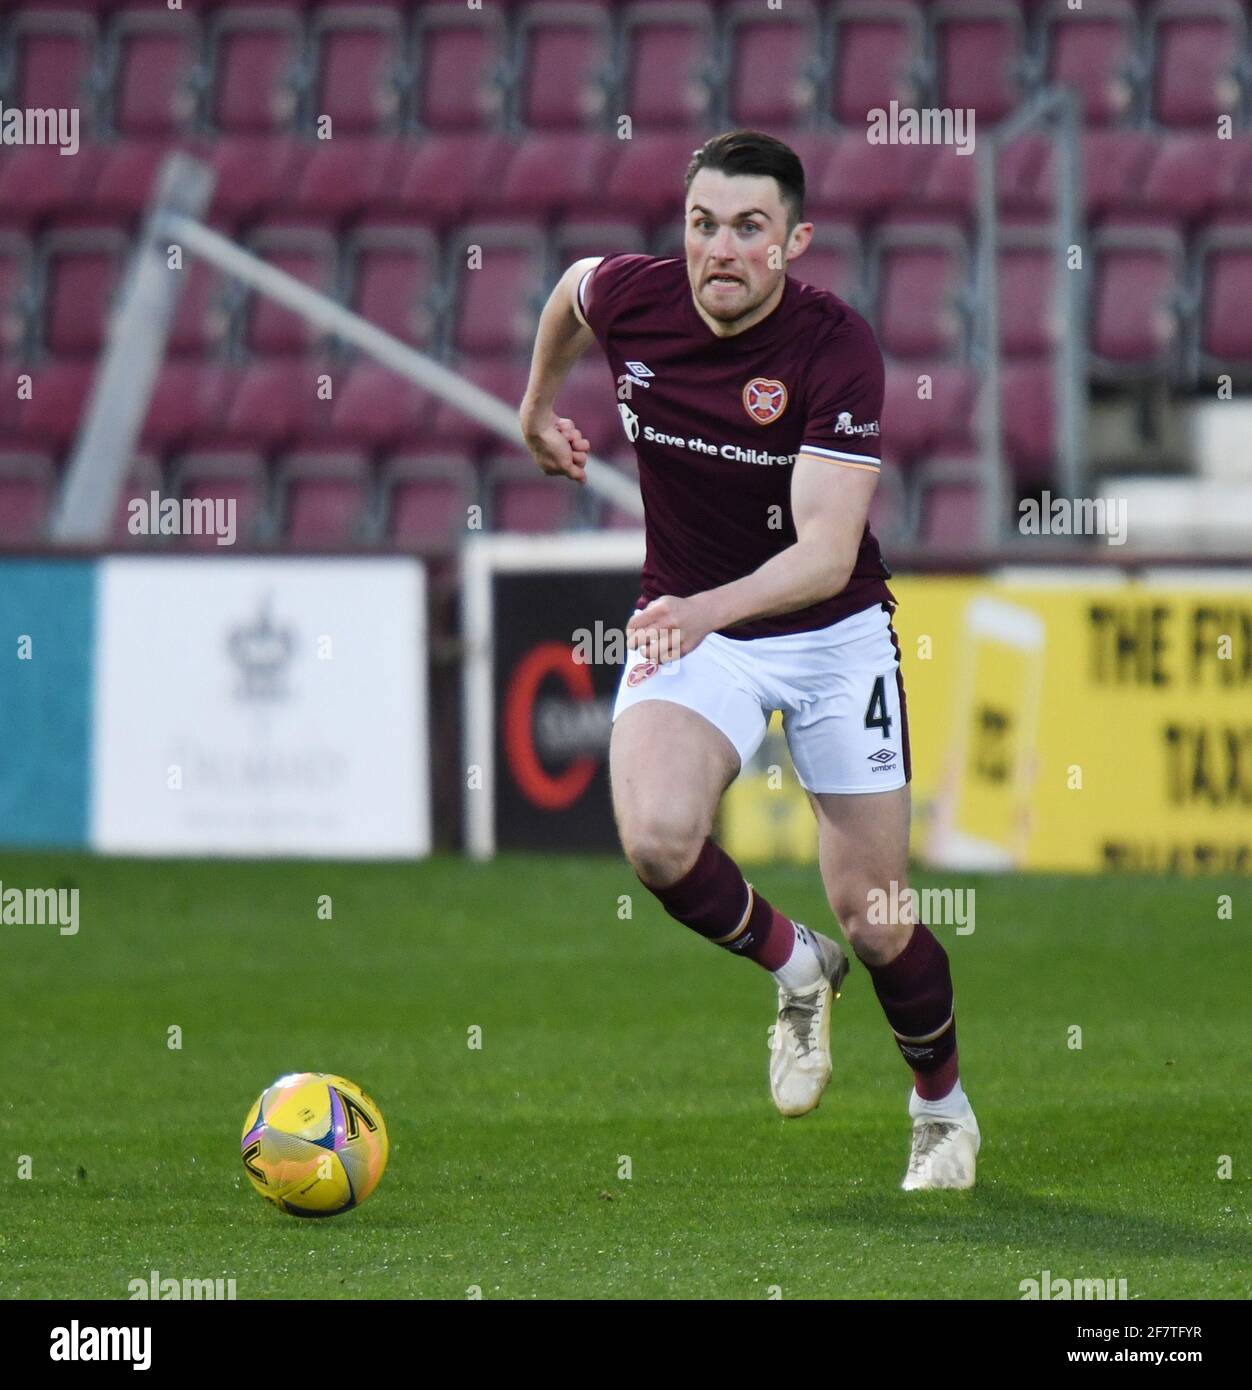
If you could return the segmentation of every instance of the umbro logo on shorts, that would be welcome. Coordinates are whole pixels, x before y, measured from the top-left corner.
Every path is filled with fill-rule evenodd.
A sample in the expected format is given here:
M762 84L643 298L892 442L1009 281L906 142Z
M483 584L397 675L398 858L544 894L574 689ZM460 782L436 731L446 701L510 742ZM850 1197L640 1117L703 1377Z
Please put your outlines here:
M634 667L627 676L627 685L633 687L638 685L655 674L659 668L655 661L647 660Z
M881 749L874 753L869 755L867 759L880 765L874 769L874 771L883 770L894 761L896 754L894 750L886 749Z

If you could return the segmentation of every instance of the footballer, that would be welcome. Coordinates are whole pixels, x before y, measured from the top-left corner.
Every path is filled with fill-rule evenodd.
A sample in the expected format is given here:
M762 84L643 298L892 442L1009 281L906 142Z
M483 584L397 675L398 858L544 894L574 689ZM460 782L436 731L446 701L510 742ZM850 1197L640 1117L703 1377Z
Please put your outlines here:
M914 1083L908 1102L913 1129L904 1189L967 1188L974 1184L980 1131L959 1079L953 990L947 953L925 924L879 919L870 901L906 901L911 754L889 575L866 519L879 472L884 369L873 331L848 304L785 273L811 242L802 163L791 147L763 133L738 130L713 137L694 153L686 174L684 259L620 253L577 261L565 271L542 312L519 420L526 445L544 473L583 482L591 445L572 420L554 414L559 388L578 356L598 341L617 381L622 427L635 448L645 512L646 556L613 718L610 769L614 811L625 855L642 882L671 916L719 947L754 961L778 982L778 1018L770 1060L770 1091L781 1114L797 1117L815 1109L831 1076L830 1015L850 965L839 943L789 918L754 890L733 860L710 837L720 798L763 741L771 711L780 709L791 758L818 822L820 870L827 898L851 951L865 968Z

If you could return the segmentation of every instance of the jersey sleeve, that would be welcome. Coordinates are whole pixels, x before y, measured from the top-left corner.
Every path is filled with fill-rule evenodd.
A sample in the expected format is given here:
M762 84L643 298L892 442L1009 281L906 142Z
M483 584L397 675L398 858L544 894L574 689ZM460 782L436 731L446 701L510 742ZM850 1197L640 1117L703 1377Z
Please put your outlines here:
M639 275L654 258L634 253L619 253L606 256L581 278L577 291L579 312L602 345L615 318L629 298Z
M831 464L878 472L881 460L880 419L884 396L884 362L875 337L866 320L857 317L848 331L835 333L816 354L808 377L807 413L799 454Z

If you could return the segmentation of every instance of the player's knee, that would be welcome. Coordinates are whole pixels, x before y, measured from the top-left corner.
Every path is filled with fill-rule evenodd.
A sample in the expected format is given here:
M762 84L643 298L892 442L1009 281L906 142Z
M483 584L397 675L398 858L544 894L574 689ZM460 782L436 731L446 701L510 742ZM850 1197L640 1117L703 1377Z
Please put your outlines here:
M912 931L912 921L898 920L888 911L878 911L883 894L869 887L842 886L828 894L828 900L846 938L859 960L871 965L884 964L895 958L907 943Z
M677 882L691 869L699 855L705 837L694 820L680 816L659 814L641 817L620 827L623 849L635 872L647 885L665 887Z

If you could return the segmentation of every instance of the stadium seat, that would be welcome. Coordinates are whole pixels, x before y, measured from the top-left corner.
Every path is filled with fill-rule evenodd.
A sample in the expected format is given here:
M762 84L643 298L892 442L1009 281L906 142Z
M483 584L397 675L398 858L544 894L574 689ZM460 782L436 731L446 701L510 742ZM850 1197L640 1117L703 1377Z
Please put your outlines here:
M133 534L129 527L133 514L131 503L138 498L148 501L155 490L162 497L174 495L164 489L162 471L158 460L150 454L142 454L134 458L119 490L115 505L110 539L115 544L142 546L160 544L163 538L146 533Z
M487 464L485 475L488 492L488 513L491 530L498 532L548 533L565 529L573 522L579 507L581 489L568 479L548 477L541 474L530 457L519 453L496 456Z
M45 521L53 502L55 487L55 472L51 458L43 454L0 448L0 544L28 543L40 539Z
M478 476L471 457L464 453L430 450L399 455L385 462L381 475L385 542L406 549L452 548L466 536L469 517L468 508L478 500Z
M252 218L265 208L274 206L280 209L289 204L292 189L298 186L298 177L309 155L308 143L290 136L219 136L206 148L206 158L214 173L214 189L210 212L216 219L233 220Z
M420 6L415 18L414 114L419 127L430 132L479 131L494 125L502 113L504 98L505 16L494 6L485 6L475 13L458 3Z
M370 496L370 473L368 459L363 451L328 448L295 452L278 461L276 498L282 536L288 545L309 547L353 545L361 540Z
M888 456L884 460L871 502L867 519L873 533L885 548L911 542L915 519L913 515L913 489L907 486L904 475L894 460Z
M1207 372L1238 371L1245 384L1252 371L1252 248L1252 223L1252 218L1241 226L1216 227L1201 238L1196 250L1200 277L1200 302L1198 342L1202 368Z
M647 250L647 238L644 228L639 223L620 219L580 219L563 219L555 228L552 235L554 276L561 274L572 262L589 257L601 257L615 253L641 253Z
M599 456L616 470L638 484L638 461L633 449L622 440L613 450L603 452ZM624 508L605 502L600 506L600 525L615 530L639 530L643 525L642 519Z
M207 111L215 130L226 133L274 134L291 128L298 108L297 82L303 47L301 23L297 14L278 6L261 4L224 8L214 13L210 21L210 86Z
M1045 354L1054 350L1061 333L1058 277L1060 258L1050 227L1002 227L997 254L999 282L999 325L1001 349L1007 355Z
M904 0L854 0L831 8L831 79L829 111L840 124L864 129L869 110L887 109L893 99L904 106L916 106L919 91L924 38L921 11Z
M626 6L621 19L624 55L623 111L629 112L636 129L683 129L699 127L704 121L712 103L713 16L710 6L701 0L663 0L659 3L637 3Z
M420 349L428 350L434 341L443 298L440 289L438 242L425 225L363 225L352 233L346 249L349 306L373 324Z
M882 428L884 449L910 470L921 460L941 450L970 448L975 442L977 381L972 369L962 364L926 361L905 364L887 360Z
M1137 76L1138 21L1135 7L1131 0L1090 0L1077 10L1065 0L1051 0L1042 20L1045 51L1044 78L1048 85L1066 86L1077 92L1082 104L1082 119L1086 126L1103 126L1117 123L1132 114Z
M544 243L540 229L521 223L475 224L460 229L449 238L449 261L454 297L452 340L456 350L473 355L530 350L541 304ZM466 266L470 247L481 247L481 264L474 268Z
M949 356L962 350L964 333L964 310L968 273L966 249L963 237L948 226L887 225L879 229L875 239L873 257L876 294L875 320L883 353L900 358Z
M519 120L529 130L586 128L597 123L603 114L611 61L610 11L594 0L573 4L560 0L540 0L523 8L518 19L518 62L516 76L516 98Z
M391 191L382 190L370 211L376 213L395 211L431 222L443 228L462 218L474 203L480 192L499 167L505 145L501 137L475 133L456 132L426 136L399 143L396 150L396 173Z
M667 132L651 134L645 132L620 142L595 209L600 215L636 218L650 223L661 216L682 223L682 179L693 152L701 143L699 137L688 133ZM585 216L593 209L575 210Z
M317 357L283 357L259 358L236 370L225 426L227 438L272 450L315 437L329 425L331 402L320 397L324 377L329 379L332 389L337 378L342 375L332 363Z
M315 124L329 116L334 140L342 134L365 134L394 128L401 108L400 83L402 36L401 16L395 7L380 5L357 7L332 5L314 10L311 23L313 56L312 67L311 115Z
M1084 131L1081 137L1085 216L1090 224L1097 224L1133 204L1142 187L1147 170L1155 154L1157 137L1141 131L1097 130ZM1054 187L1055 161L1048 159L1046 176L1049 186Z
M190 127L196 111L196 82L200 35L198 21L192 14L153 10L122 10L114 17L106 42L104 87L110 98L111 130L123 136L145 138L171 136Z
M81 124L80 137L90 136L95 55L98 32L95 18L67 7L60 11L23 11L19 6L8 23L7 41L11 73L5 91L6 105L18 108L78 110Z
M1180 336L1177 315L1183 260L1183 245L1178 233L1166 228L1111 224L1101 229L1094 239L1095 279L1091 311L1091 349L1094 366L1105 374L1137 376L1156 373L1170 366Z
M32 305L34 260L29 240L24 235L12 230L0 229L0 360L21 357L24 351Z
M423 389L390 369L370 360L360 359L336 371L328 430L330 438L354 444L364 443L374 447L402 447L415 443L428 433L433 407L432 399Z
M387 136L343 134L327 141L313 140L307 148L293 192L284 199L283 206L291 211L335 222L353 218L374 205L392 184L396 173L397 149L395 142Z
M863 298L861 254L861 240L853 227L822 223L815 231L813 239L806 251L788 266L788 273L797 280L827 290L855 306L861 303Z
M259 453L245 450L188 453L175 461L171 474L173 493L179 499L205 499L235 503L235 544L245 544L266 538L269 530L268 501L269 488L264 460ZM218 550L216 535L191 535L168 538L170 544L179 548Z
M806 123L815 109L822 72L820 61L821 41L816 8L806 0L792 0L783 9L771 10L759 4L739 2L731 6L726 22L726 44L729 57L726 78L728 109L732 124L777 132Z
M98 147L95 169L86 192L86 200L95 214L129 220L143 213L154 194L162 165L176 148L190 149L192 142L184 140L175 141L165 137L120 140Z
M181 287L166 347L170 354L210 354L221 350L226 344L230 326L230 296L226 277L201 257L188 253L181 269L166 272L172 277L177 277Z
M528 379L529 365L524 358L512 354L502 357L469 357L458 363L448 364L457 372L515 411L520 402ZM500 436L439 397L436 401L428 433L429 442L444 447L471 450L500 447Z
M1151 114L1162 125L1213 128L1219 117L1235 113L1240 105L1240 60L1247 41L1247 21L1237 0L1160 0L1151 12L1149 23L1153 67Z
M14 429L14 438L31 447L59 452L75 437L95 373L96 363L92 358L79 356L74 358L46 360L26 370L31 378L31 399L17 402Z
M0 146L0 212L9 225L19 221L34 231L34 224L69 213L78 213L87 203L92 182L100 162L100 146L85 143L73 157L61 156L59 149L51 146Z
M1203 224L1234 203L1248 150L1247 140L1219 139L1214 132L1165 132L1159 137L1133 196L1125 199L1120 208L1126 212L1158 214L1180 228Z
M978 156L959 153L955 145L924 147L918 153L920 183L914 198L918 211L930 217L957 217L971 233L976 229ZM1037 218L1048 215L1051 205L1051 190L1046 176L1052 141L1047 135L1031 131L1006 143L997 151L997 205L1002 218Z
M1001 362L1000 383L1002 435L1006 460L1020 490L1027 491L1053 479L1056 457L1056 417L1053 358L1049 356L1018 360L1006 359Z
M836 216L842 219L881 219L894 209L905 205L915 207L915 191L922 185L927 164L925 147L910 145L869 145L863 130L846 132L833 138L824 170L809 180L811 216Z
M275 226L259 229L248 240L249 247L266 262L324 293L333 294L337 283L337 242L330 233L321 228ZM317 342L320 333L306 318L283 307L267 295L251 294L245 306L247 325L245 337L248 351L269 354L305 351Z
M130 248L129 238L116 227L60 228L47 233L40 244L39 257L44 290L42 342L48 351L57 354L95 354L102 346L108 317Z
M581 205L594 205L617 140L586 132L559 131L525 135L502 146L500 157L502 161L476 199L476 210L484 214L542 215L556 216Z
M987 126L998 123L1020 102L1025 41L1023 18L1017 5L1006 5L1000 0L942 0L931 8L934 44L937 105L941 108L969 108L975 110L977 123Z
M594 453L599 454L616 445L622 434L614 380L610 368L598 350L587 354L576 363L559 390L555 404L556 414L572 418L590 442Z
M168 359L163 362L151 395L141 437L143 448L161 451L186 447L220 437L223 432L232 394L237 382L236 375L222 365L190 357Z
M919 510L918 542L927 548L966 555L976 554L981 547L982 491L975 459L934 460L918 479Z

